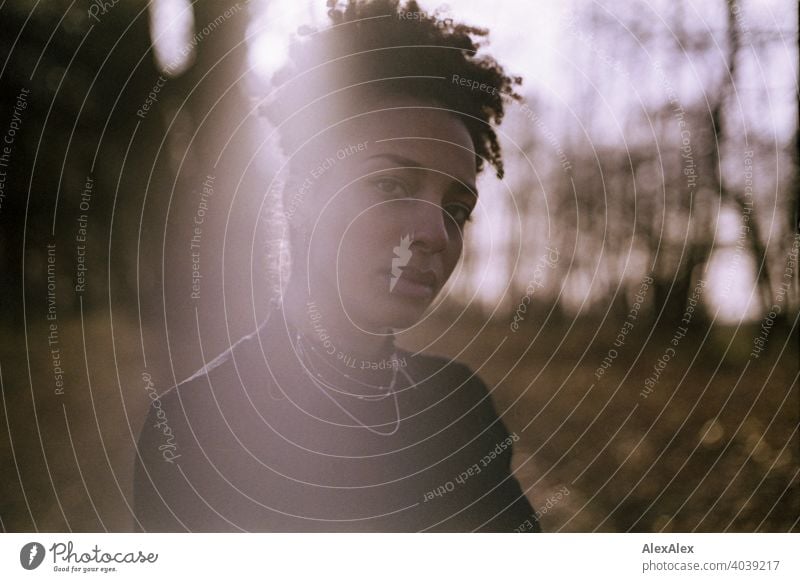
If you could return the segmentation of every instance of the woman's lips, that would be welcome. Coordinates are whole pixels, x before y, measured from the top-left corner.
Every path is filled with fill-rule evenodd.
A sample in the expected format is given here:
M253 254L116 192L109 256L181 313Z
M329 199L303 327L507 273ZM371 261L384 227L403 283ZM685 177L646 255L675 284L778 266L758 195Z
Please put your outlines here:
M420 299L425 299L432 298L435 294L437 287L437 278L435 274L432 270L423 271L413 267L405 266L390 293L397 294Z

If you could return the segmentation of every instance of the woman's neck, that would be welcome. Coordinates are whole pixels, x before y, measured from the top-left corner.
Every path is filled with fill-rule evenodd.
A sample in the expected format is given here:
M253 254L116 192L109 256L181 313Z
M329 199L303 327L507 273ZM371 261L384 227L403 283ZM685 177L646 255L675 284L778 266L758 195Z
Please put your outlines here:
M389 347L393 345L393 338L363 331L354 326L342 313L340 304L328 294L322 297L310 296L306 284L293 279L288 283L283 302L286 320L316 345L323 343L328 354L336 358L340 353L345 357L358 358L365 361L385 359L391 352ZM384 333L389 334L391 330L386 329Z

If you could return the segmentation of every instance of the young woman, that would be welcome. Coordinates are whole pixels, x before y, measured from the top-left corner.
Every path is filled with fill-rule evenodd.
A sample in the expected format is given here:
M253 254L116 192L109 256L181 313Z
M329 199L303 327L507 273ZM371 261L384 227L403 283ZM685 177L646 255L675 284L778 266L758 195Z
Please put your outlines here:
M513 97L514 80L488 56L476 56L477 41L485 32L422 12L414 1L350 1L344 9L331 8L332 27L307 34L295 47L266 111L280 130L290 175L282 201L291 243L291 267L280 297L259 329L154 402L140 435L135 475L136 520L144 531L537 531L536 516L509 467L515 440L498 417L484 383L468 367L450 360L410 353L395 346L393 332L417 324L458 265L466 225L477 204L476 175L488 164L502 177L502 163L494 127L503 117L503 96Z

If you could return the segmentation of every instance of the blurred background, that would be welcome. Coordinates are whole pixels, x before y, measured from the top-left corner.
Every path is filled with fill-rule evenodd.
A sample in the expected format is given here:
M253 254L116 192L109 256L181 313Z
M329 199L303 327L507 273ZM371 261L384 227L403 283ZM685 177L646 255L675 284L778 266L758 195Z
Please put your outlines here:
M451 0L447 6L422 0L425 11L441 7L457 20L490 28L489 52L523 80L522 102L510 104L501 131L507 178L480 177L481 199L460 267L424 325L400 336L401 344L465 361L484 378L508 430L517 433L515 472L547 531L800 531L798 347L798 151L798 3L784 0L496 2ZM256 110L299 25L326 26L324 0L184 0L0 1L0 295L2 302L0 453L0 525L3 531L126 531L131 529L131 481L135 440L148 404L148 378L163 392L255 328L277 283L263 256L280 248L268 217L281 165L272 129Z

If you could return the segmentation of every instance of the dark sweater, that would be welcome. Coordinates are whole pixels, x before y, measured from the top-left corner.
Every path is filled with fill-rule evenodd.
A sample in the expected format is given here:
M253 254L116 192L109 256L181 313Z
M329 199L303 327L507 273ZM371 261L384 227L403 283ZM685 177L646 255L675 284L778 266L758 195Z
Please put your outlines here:
M534 511L509 470L514 440L497 416L484 383L463 364L397 349L398 361L380 370L361 370L362 361L326 360L324 355L309 352L300 360L296 354L296 335L277 310L263 325L188 380L155 399L140 433L134 480L135 514L144 531L418 532L511 531L524 525L525 532L539 530ZM392 379L392 365L409 374L398 373L394 393L365 388L359 381L377 385ZM321 372L334 390L320 387L309 378L302 364L311 362L314 373ZM380 400L364 400L334 392L344 386L347 391L386 395ZM371 425L373 430L391 435L377 435L360 425Z

